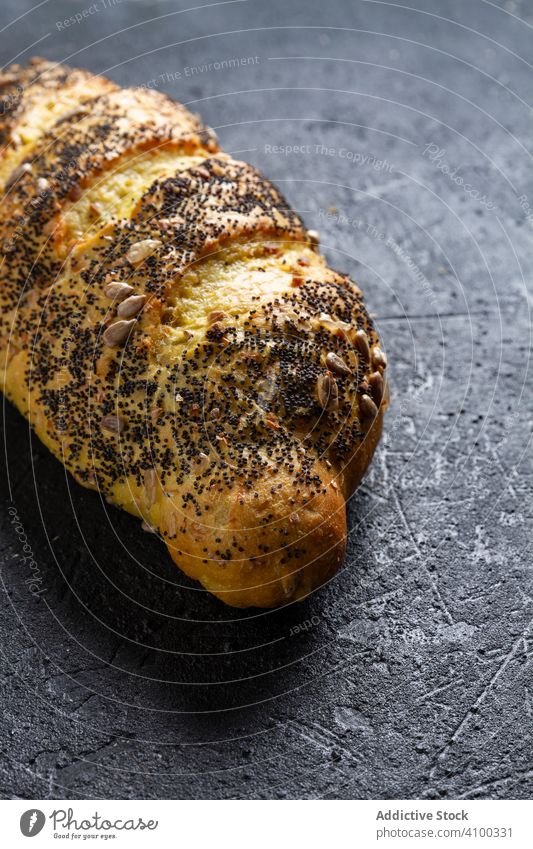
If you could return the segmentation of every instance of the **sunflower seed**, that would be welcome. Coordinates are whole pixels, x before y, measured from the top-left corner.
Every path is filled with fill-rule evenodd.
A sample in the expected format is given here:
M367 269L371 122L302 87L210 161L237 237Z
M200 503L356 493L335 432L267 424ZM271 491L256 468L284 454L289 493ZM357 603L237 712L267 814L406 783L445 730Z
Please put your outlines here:
M363 419L374 419L378 413L378 409L376 405L372 399L369 395L363 394L360 399L359 408L360 412Z
M130 318L138 314L143 307L146 301L146 295L132 295L120 303L117 309L117 314L122 318Z
M387 367L387 358L385 354L379 346L374 346L372 350L372 362L375 368L379 368L380 367L384 369Z
M335 411L338 407L338 389L336 381L329 371L324 374L319 376L317 383L317 395L320 406L327 411Z
M124 320L120 320L110 325L104 332L102 337L104 344L110 347L118 347L125 343L136 322L133 319L128 321Z
M327 313L320 313L318 317L311 318L311 325L316 328L325 328L337 337L344 338L350 330L350 325L342 320L333 318Z
M384 383L382 374L378 371L376 371L369 376L368 381L373 398L378 406L380 405L383 397Z
M326 367L332 372L340 376L346 377L352 374L351 370L343 360L338 355L333 352L329 352L326 357Z
M318 231L313 229L310 229L307 234L309 239L309 240L313 246L317 246L319 243L320 239L320 235Z
M103 417L101 423L102 428L112 433L117 434L123 433L127 425L125 418L123 416L111 414Z
M47 179L43 177L39 177L36 182L36 186L39 193L42 193L46 191L49 187L49 182Z
M102 213L102 209L100 205L96 202L91 202L89 205L89 213L91 217L96 219L101 217Z
M104 295L110 299L117 302L122 301L135 291L132 286L126 283L119 281L114 281L107 284L104 289Z
M150 239L145 239L131 245L126 254L126 259L133 264L138 264L151 255L163 244L160 240Z
M265 426L271 429L276 430L280 430L281 426L280 427L279 419L273 413L269 412L266 416L264 420Z
M12 187L24 174L33 172L33 166L29 163L24 163L12 171L5 184L5 188L6 190Z
M146 505L148 509L152 507L156 500L157 485L158 479L156 470L152 468L144 472L144 482L146 498Z
M176 518L174 513L170 513L167 517L166 523L167 529L167 534L171 537L175 537L177 533L177 525Z
M226 313L222 311L213 311L208 314L207 321L208 325L212 325L223 320L223 319L228 317Z
M367 333L362 329L358 329L355 335L355 344L361 354L366 360L370 360L370 350Z
M208 455L203 452L200 452L195 461L197 467L200 472L207 470L209 463L209 459Z

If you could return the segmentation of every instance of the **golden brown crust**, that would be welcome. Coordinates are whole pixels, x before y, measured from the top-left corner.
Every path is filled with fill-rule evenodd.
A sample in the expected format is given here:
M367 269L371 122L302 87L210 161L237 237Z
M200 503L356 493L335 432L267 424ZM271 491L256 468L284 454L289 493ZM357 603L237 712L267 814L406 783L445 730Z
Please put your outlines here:
M345 504L367 467L379 438L386 400L385 359L357 286L328 268L300 220L273 186L254 169L219 152L212 134L182 107L155 93L118 89L100 79L40 62L28 69L13 69L7 88L20 86L22 100L9 114L3 137L11 138L42 94L37 77L48 80L45 91L85 80L92 97L78 93L80 107L42 128L6 180L0 236L5 253L0 271L1 318L0 339L6 393L29 419L40 437L81 483L101 490L111 502L132 512L160 534L179 568L230 605L270 607L303 597L334 574L343 558L346 536Z

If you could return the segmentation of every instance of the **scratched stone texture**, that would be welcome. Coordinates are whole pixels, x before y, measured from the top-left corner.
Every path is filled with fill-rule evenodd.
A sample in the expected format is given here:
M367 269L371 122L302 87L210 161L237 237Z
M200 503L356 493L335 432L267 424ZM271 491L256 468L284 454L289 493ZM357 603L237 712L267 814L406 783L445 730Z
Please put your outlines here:
M531 798L533 786L533 634L531 392L532 118L533 6L527 2L412 0L411 9L381 2L250 0L185 11L192 2L96 2L96 10L67 27L63 20L92 4L52 0L31 12L28 0L4 0L0 12L2 65L37 54L107 73L121 84L156 86L188 104L216 129L225 148L265 170L320 236L330 263L354 276L363 288L389 352L392 400L384 438L370 473L349 506L349 552L344 568L331 584L306 601L276 612L232 612L173 570L158 539L69 480L10 405L4 404L0 526L1 792L6 797L137 798ZM43 594L37 599L28 590L23 544L26 537L39 567Z

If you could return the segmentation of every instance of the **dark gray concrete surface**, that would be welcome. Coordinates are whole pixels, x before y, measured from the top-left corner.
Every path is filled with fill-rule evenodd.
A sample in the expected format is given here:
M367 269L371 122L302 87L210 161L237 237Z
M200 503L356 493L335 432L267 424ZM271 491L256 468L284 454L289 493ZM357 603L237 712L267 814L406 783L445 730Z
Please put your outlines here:
M311 226L318 228L330 263L358 279L386 342L393 392L384 440L369 475L351 503L349 552L343 572L311 599L278 612L231 611L187 581L170 564L162 546L133 521L75 485L30 432L24 420L6 403L0 521L1 791L5 797L220 798L531 798L533 783L533 639L531 377L532 162L533 5L523 2L414 0L410 4L332 0L247 0L182 11L195 3L96 0L81 22L65 26L64 20L92 3L49 0L32 12L28 2L4 0L0 10L2 64L38 54L108 74L122 84L150 84L187 103L215 127L225 148L260 167L278 184ZM39 598L29 592L26 538L39 568ZM281 145L309 145L298 152L275 151Z

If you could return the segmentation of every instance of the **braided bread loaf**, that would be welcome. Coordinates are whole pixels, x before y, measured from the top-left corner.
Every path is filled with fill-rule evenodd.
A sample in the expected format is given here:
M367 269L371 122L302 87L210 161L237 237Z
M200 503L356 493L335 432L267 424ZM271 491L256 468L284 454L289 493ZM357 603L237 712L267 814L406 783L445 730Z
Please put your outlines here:
M357 287L349 279L329 269L317 250L315 235L307 231L276 189L253 168L220 152L213 134L182 106L151 90L121 89L103 78L36 59L27 67L14 66L0 76L2 200L0 290L0 353L4 392L30 421L38 436L83 486L101 490L109 501L133 514L161 536L179 568L229 605L269 607L300 598L333 575L343 559L346 536L346 502L368 466L378 440L386 401L385 358Z

